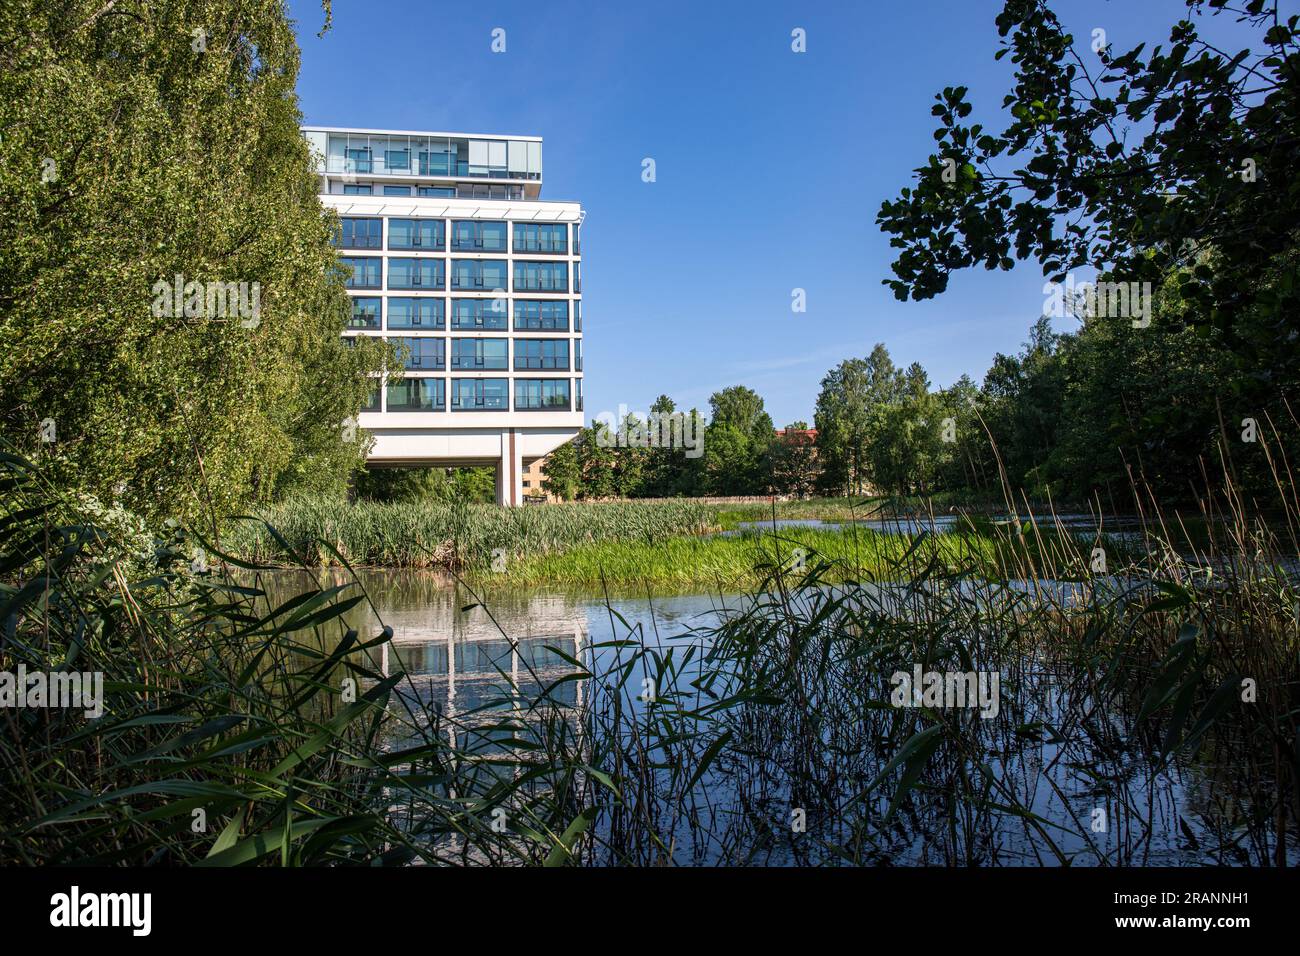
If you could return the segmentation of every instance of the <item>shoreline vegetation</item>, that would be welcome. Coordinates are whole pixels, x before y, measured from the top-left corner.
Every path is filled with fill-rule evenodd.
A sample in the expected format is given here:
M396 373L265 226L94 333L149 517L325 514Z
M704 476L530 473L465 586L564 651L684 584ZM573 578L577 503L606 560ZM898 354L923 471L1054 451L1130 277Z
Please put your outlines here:
M725 504L681 500L564 503L503 509L494 506L432 501L394 503L294 500L232 524L215 548L217 556L268 567L349 567L359 569L430 571L459 576L478 589L535 588L679 593L690 590L741 591L752 587L772 568L795 574L816 555L826 564L825 579L838 583L860 576L883 581L923 528L935 538L935 559L943 567L969 566L985 578L1007 577L1013 546L1055 558L1075 576L1090 573L1093 546L1103 546L1112 565L1135 561L1158 539L1178 540L1182 550L1205 544L1209 528L1200 513L1160 524L1127 518L1134 530L1121 537L1058 525L1056 512L1037 512L1024 505L1012 520L1007 507L941 511L920 499L844 498ZM903 520L904 525L881 528L881 520ZM823 526L786 525L782 522L828 522Z
M980 555L935 535L898 536L903 550L881 555L896 588L863 587L864 568L810 553L802 571L764 566L736 612L671 641L624 622L612 640L560 661L567 675L554 679L501 671L498 695L463 713L443 710L415 678L386 666L393 630L352 625L369 598L359 579L272 600L256 565L252 582L191 562L194 539L179 527L155 537L54 488L26 461L0 455L5 520L0 521L0 666L103 672L103 716L91 721L77 709L15 710L0 776L0 862L29 864L538 865L804 864L1053 865L1291 865L1300 853L1295 577L1257 559L1280 550L1278 540L1238 510L1215 547L1239 561L1218 575L1207 558L1151 549L1113 578L1076 576L1078 554L1009 524L990 528L1005 579L981 581ZM999 675L1000 704L986 711L892 700L888 675L918 672ZM651 535L696 511L661 512ZM1148 807L1151 796L1183 813L1171 822ZM1090 826L1100 806L1111 822L1106 841ZM806 809L806 831L790 829L791 807ZM1208 795L1187 805L1178 795L1199 786ZM586 689L579 706L568 696L575 681ZM205 813L208 827L195 835L194 811Z

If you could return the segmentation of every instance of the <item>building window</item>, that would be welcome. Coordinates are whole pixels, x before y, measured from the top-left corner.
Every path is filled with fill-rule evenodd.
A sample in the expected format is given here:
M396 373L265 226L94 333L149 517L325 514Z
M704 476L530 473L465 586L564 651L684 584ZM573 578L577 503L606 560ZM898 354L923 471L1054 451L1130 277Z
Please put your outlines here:
M381 285L381 259L377 257L340 257L339 262L347 270L346 287L350 289L379 289Z
M489 252L507 252L507 223L501 222L470 220L459 220L452 223L452 248L456 251Z
M498 410L509 410L509 380L504 378L479 378L477 379L452 379L451 405L452 411Z
M378 297L352 297L351 302L351 312L346 328L357 329L380 329L382 299Z
M514 379L515 410L562 410L567 411L569 407L569 379Z
M419 175L423 176L438 175L450 175L454 169L455 163L453 144L450 154L445 150L422 151L418 153Z
M514 224L513 250L516 254L523 253L562 254L567 253L568 239L568 226L562 223L518 223Z
M582 371L582 356L581 339L575 339L573 344L574 352L574 371Z
M372 155L369 147L346 149L346 162L345 171L357 173L372 173Z
M569 328L569 307L567 301L545 300L514 300L514 327L516 331L534 330L567 332Z
M400 351L404 357L404 367L409 370L440 371L445 369L445 351L443 338L401 337L390 340L399 346Z
M456 330L505 330L507 326L507 314L504 299L453 299L451 329Z
M433 198L453 198L457 195L454 187L433 186L420 186L416 188L418 197Z
M385 185L383 188L383 195L388 196L403 197L407 197L411 196L411 187L407 185Z
M504 200L518 200L523 199L523 187L511 185L481 184L457 184L456 193L457 198Z
M389 297L387 305L387 329L411 328L443 330L445 323L445 309L444 300L440 298L421 298Z
M500 260L452 260L452 290L463 290L499 291L503 293L507 290L508 273L507 262Z
M426 289L442 291L445 287L444 260L436 259L390 258L388 265L388 289Z
M507 340L503 338L455 338L451 340L452 347L451 366L453 370L505 370L507 366Z
M382 220L377 218L341 217L340 228L336 243L341 249L382 249Z
M343 193L346 197L348 195L355 196L369 196L373 194L373 189L371 185L367 184L344 184L343 189Z
M514 365L515 370L568 370L569 364L568 339L516 339Z
M390 219L388 225L388 240L389 250L411 250L442 251L444 247L444 222L440 219Z
M445 410L445 380L440 378L406 378L400 382L388 384L386 391L387 411L392 412L436 412Z
M391 173L396 172L409 172L410 168L410 151L407 149L386 149L384 152L386 170Z
M514 290L519 291L550 292L566 292L568 288L568 270L566 262L548 262L516 261L514 265Z
M574 379L575 393L575 411L583 412L583 405L582 378Z
M359 411L364 412L378 412L381 410L380 397L380 385L376 379L369 389L365 402Z
M581 300L574 300L574 332L582 332L582 305Z

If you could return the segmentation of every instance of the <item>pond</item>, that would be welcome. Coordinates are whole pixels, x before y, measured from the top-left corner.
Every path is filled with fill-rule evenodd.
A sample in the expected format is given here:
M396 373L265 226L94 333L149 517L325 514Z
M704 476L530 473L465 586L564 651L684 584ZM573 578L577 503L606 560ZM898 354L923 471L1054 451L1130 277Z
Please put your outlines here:
M1128 731L1138 701L1099 698L1071 667L1028 647L1016 654L983 661L1001 674L1002 712L993 720L963 716L965 756L941 748L915 791L911 809L862 839L862 819L890 817L886 791L863 794L897 748L897 712L888 706L891 673L868 660L846 660L832 683L819 685L820 699L797 712L778 708L736 720L732 746L698 780L707 804L665 824L680 841L671 862L834 863L851 845L857 862L900 865L947 863L1125 865L1257 864L1270 855L1269 823L1249 801L1258 768L1230 758L1233 741L1220 742L1212 756L1160 765L1150 742ZM365 634L390 626L392 642L375 650L375 666L385 674L404 673L404 691L443 717L452 747L466 747L470 727L508 711L520 714L541 694L581 720L595 710L608 717L611 698L618 698L633 713L647 709L637 691L653 660L670 650L693 663L675 671L676 714L710 703L695 681L711 629L753 607L754 597L700 594L659 598L532 592L494 592L486 606L461 585L437 573L366 570L359 575L374 607L349 621ZM952 773L954 760L982 762L989 776L982 793L957 799L932 772ZM911 598L907 586L884 585L855 592L854 600L876 613L897 614ZM271 590L300 588L307 577L287 572L270 576ZM799 814L808 842L779 833L793 811ZM633 660L623 669L628 644L652 648L651 657ZM1026 591L1013 586L995 598L1013 605ZM574 681L572 661L580 661L592 676ZM813 715L817 726L787 733ZM1292 835L1286 858L1300 858Z

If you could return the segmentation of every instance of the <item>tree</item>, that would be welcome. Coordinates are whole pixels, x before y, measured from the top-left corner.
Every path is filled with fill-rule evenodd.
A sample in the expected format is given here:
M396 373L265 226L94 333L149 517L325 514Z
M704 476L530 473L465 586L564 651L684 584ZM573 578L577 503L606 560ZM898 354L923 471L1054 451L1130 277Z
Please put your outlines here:
M650 456L648 424L629 412L621 425L624 434L629 440L613 459L612 480L614 494L619 497L635 497L642 494L646 470Z
M774 438L774 426L770 415L765 411L763 398L751 389L738 385L721 390L710 397L711 417L706 434L704 457L709 493L724 496L765 494L769 486L765 455Z
M300 487L341 489L349 472L364 460L365 436L344 424L360 409L382 359L382 346L341 347L348 302L296 107L298 51L285 5L277 0L219 0L168 3L12 0L0 22L0 407L0 432L25 455L45 450L62 482L150 516L225 518L249 499ZM52 421L58 441L42 445L40 424ZM160 294L181 276L181 314L174 295Z
M699 458L687 458L684 437L693 423L696 430L688 434L702 436L706 433L698 412L693 409L688 413L678 412L674 403L667 395L661 395L651 407L652 417L656 415L661 443L650 449L643 473L641 494L648 497L668 497L698 493L700 487Z
M936 475L936 486L946 489L960 489L967 488L985 492L998 487L997 471L981 410L983 396L969 375L964 375L948 389L941 390L938 397L943 418L941 422L941 441L948 447L940 459Z
M617 463L616 449L609 446L593 426L582 430L574 440L582 478L582 489L579 496L583 498L607 498L616 496L615 474Z
M710 396L711 425L731 425L750 438L765 446L771 439L774 429L772 419L765 410L763 398L747 386L730 386Z
M1119 54L1094 33L1093 51L1081 50L1044 0L1007 0L995 23L1002 40L996 58L1010 57L1016 76L1003 104L1010 117L1001 133L965 121L972 111L965 87L948 87L935 97L937 151L917 171L916 184L882 205L877 220L898 252L888 284L899 299L928 299L945 291L951 273L977 265L1007 270L1018 260L1034 260L1053 283L1066 282L1075 268L1095 268L1112 288L1102 319L1132 319L1148 333L1153 322L1169 323L1169 346L1186 325L1235 366L1224 398L1280 425L1292 423L1300 386L1300 349L1293 348L1300 293L1300 71L1297 16L1283 17L1275 0L1187 0L1189 15L1171 26L1168 47L1142 44ZM1234 12L1251 37L1250 46L1236 53L1223 52L1199 36L1199 17ZM1152 293L1176 281L1180 306L1154 316L1125 308L1120 293ZM1038 372L1000 361L992 374L992 389L1039 381ZM1020 464L1043 453L1040 434ZM1023 417L1007 426L1023 439L1027 423ZM1297 444L1293 427L1284 441Z
M766 489L759 467L753 439L738 426L724 420L711 422L707 431L704 459L709 494L721 496L739 496L765 493Z
M821 484L825 491L844 494L863 494L869 481L869 448L873 435L873 408L899 400L903 392L904 381L883 343L877 343L867 359L849 359L830 371L822 381L815 413L818 455L822 467Z
M877 487L902 495L931 492L944 452L942 440L942 406L938 397L928 391L928 377L919 364L913 364L904 378L904 387L894 400L875 405L872 410L868 457L873 482Z
M575 440L571 440L559 446L547 456L543 465L543 488L547 493L568 501L575 500L579 495L582 483L582 477Z
M996 355L985 379L986 421L1013 486L1035 485L1040 491L1048 476L1038 472L1057 445L1066 385L1060 350L1062 337L1054 333L1047 318L1041 316L1031 329L1030 336L1018 356Z
M427 467L365 469L355 476L355 491L358 498L380 502L403 502L427 500L444 501L464 500L469 502L488 503L495 501L495 469L491 467L472 467L450 468L431 466Z
M1223 345L1221 333L1174 321L1154 323L1150 329L1135 329L1123 319L1097 318L1062 344L1064 387L1057 442L1051 461L1051 473L1066 492L1079 498L1100 489L1110 499L1129 484L1129 471L1166 497L1189 497L1202 472L1219 466L1215 443L1221 439L1224 417L1234 426L1250 411L1239 402L1232 386L1237 376L1234 357ZM1178 296L1178 283L1170 282L1160 296L1157 314L1170 317L1185 306ZM1246 483L1259 488L1268 478L1261 473ZM1224 444L1230 455L1234 441Z
M807 431L807 423L799 421L787 426L784 434L779 436L769 450L769 463L772 491L778 494L791 495L802 498L810 496L816 486L819 467L814 439L803 433Z

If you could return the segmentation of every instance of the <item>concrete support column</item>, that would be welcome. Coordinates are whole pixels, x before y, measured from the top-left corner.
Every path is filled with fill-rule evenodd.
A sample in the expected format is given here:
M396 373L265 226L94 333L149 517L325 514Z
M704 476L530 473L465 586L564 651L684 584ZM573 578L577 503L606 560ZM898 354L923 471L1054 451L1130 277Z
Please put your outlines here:
M501 447L500 458L497 469L497 505L515 507L522 503L522 450L517 429L504 429L501 434Z

